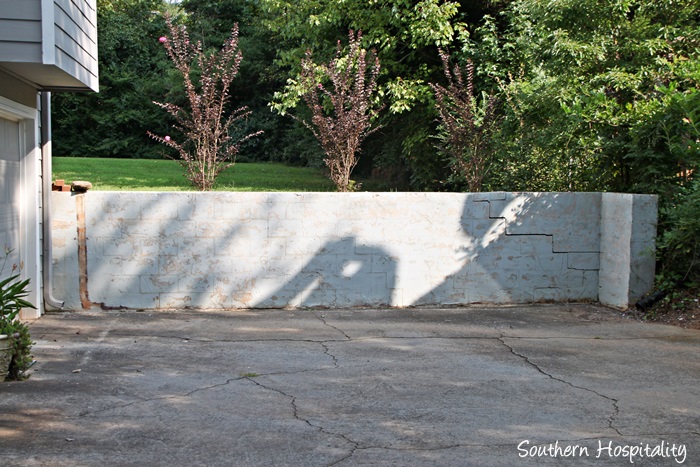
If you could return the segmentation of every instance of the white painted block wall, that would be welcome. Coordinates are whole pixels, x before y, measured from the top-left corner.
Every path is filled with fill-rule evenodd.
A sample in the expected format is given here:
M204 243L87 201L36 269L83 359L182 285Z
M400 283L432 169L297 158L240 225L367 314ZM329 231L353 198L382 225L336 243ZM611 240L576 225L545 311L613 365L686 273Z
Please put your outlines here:
M81 301L79 281L76 198L84 196L87 257L87 295L92 306L146 309L203 308L334 307L373 306L453 305L476 303L523 303L549 301L607 300L608 295L599 291L603 276L609 289L617 290L609 304L622 307L644 292L654 275L653 265L640 259L641 252L654 248L656 210L655 197L629 194L634 209L618 209L616 197L599 193L240 193L89 192L81 196L54 192L54 297L65 301L67 308L79 309L87 306ZM601 234L618 228L608 226L612 221L629 224L629 255L614 255L601 243ZM622 272L631 270L638 280L631 280ZM643 215L645 223L633 224Z
M622 309L635 302L651 289L654 280L655 254L655 240L657 220L657 197L626 194L604 193L601 215L602 222L601 235L601 263L599 301Z

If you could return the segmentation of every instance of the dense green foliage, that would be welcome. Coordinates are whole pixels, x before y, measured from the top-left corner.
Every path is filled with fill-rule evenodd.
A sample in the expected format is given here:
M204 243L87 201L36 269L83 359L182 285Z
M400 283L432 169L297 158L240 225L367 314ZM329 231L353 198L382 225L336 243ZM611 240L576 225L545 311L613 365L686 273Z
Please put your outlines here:
M511 3L498 19L487 18L463 51L480 65L485 81L495 83L507 105L497 156L501 164L491 181L491 188L535 190L593 190L653 193L660 195L660 255L665 270L684 268L683 276L698 266L698 251L690 247L689 238L700 236L698 223L682 221L700 217L700 206L689 201L694 190L691 182L700 161L698 122L700 74L700 2L696 0L665 1L639 0L602 0L597 2L517 0Z
M8 380L15 381L27 379L29 375L25 372L33 365L33 358L31 354L31 349L34 343L31 339L28 325L19 321L15 321L11 325L8 333L11 337L12 341L12 356L6 378Z
M333 0L319 0L311 2L292 2L285 0L261 0L266 16L266 24L283 46L277 50L276 63L290 75L284 88L276 93L271 107L282 113L296 104L304 90L300 88L299 63L308 48L321 62L329 59L334 51L331 44L344 39L343 32L350 29L363 31L363 47L376 50L382 66L379 95L387 105L389 111L382 120L383 129L367 141L363 150L363 159L358 168L360 174L377 173L383 174L388 187L406 188L406 178L410 177L413 189L440 189L449 172L446 162L435 158L434 142L431 138L435 127L432 95L428 82L435 81L441 76L440 60L436 48L466 37L465 11L458 2L441 0L408 1L404 0L381 0L370 2L359 0L340 2Z
M100 92L83 94L57 93L53 95L53 116L54 154L59 156L106 157L162 157L164 150L146 136L147 129L164 133L168 125L161 112L151 101L162 99L164 90L170 89L168 65L165 54L157 40L166 30L165 22L159 13L164 7L162 0L98 0L98 43Z
M678 280L695 275L700 260L693 239L700 237L697 171L700 155L698 117L700 98L700 0L602 0L594 2L571 0L481 0L473 2L442 0L364 0L292 2L288 0L183 0L178 7L155 0L98 0L102 94L56 97L55 146L57 155L157 157L160 150L146 140L145 131L165 131L169 125L149 102L179 93L156 39L165 31L162 16L150 12L176 9L194 36L218 48L235 21L240 25L243 63L232 93L232 106L248 105L253 111L249 130L265 130L264 136L243 148L238 160L277 161L321 167L323 153L311 134L285 113L305 111L298 104L302 95L300 62L309 49L321 63L331 58L338 40L347 45L347 30L363 30L363 48L376 49L382 65L377 98L388 107L381 120L382 128L365 141L357 171L367 189L459 190L465 188L450 176L449 151L439 151L438 115L429 82L448 87L437 48L448 51L457 64L475 63L474 96L493 92L500 102L499 129L490 136L491 168L484 177L482 190L592 190L654 193L660 195L660 255L663 274Z
M653 123L670 110L671 101L692 92L698 86L698 0L662 2L651 1L605 0L591 4L568 0L547 2L520 0L513 3L504 13L506 27L498 29L487 19L468 50L488 76L499 84L509 106L501 156L506 174L499 182L506 186L567 190L637 190L657 192L659 188L659 169L671 178L680 169L678 156L670 153L671 144ZM546 172L537 172L536 167L548 167Z

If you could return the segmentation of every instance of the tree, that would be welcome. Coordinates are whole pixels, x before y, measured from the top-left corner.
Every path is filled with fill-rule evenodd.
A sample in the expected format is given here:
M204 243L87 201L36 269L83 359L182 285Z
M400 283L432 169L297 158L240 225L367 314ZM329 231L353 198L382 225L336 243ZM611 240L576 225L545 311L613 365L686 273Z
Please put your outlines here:
M307 49L312 49L320 61L329 61L333 55L324 46L343 38L349 29L364 31L363 47L376 50L382 65L377 94L388 104L390 111L380 116L384 127L366 139L364 154L354 173L368 174L375 169L384 174L396 174L397 181L383 186L390 188L405 187L404 174L411 173L415 189L442 188L440 182L449 172L440 158L436 158L431 136L435 128L432 92L427 83L440 78L440 64L435 53L436 45L445 47L467 34L467 27L487 12L498 11L502 6L489 0L461 2L446 0L382 0L367 2L363 0L298 2L276 0L98 0L98 9L101 93L81 95L61 94L54 97L55 154L106 157L164 157L163 149L146 136L146 130L174 136L173 129L150 102L161 99L165 92L169 101L182 105L188 102L177 74L170 69L167 57L150 38L162 35L168 30L160 12L168 11L188 28L193 39L202 41L205 50L223 43L235 21L241 25L239 46L246 56L238 77L231 86L232 100L254 111L246 122L249 128L265 129L265 136L248 141L238 160L271 160L322 167L323 152L312 142L313 136L299 123L268 111L268 103L283 111L294 108L302 96L299 88L300 64Z
M338 41L335 58L328 63L318 66L312 61L312 55L309 50L301 64L302 71L301 78L302 86L306 89L303 98L312 114L310 122L295 116L303 124L310 129L321 144L326 154L324 161L329 170L331 180L335 183L338 191L345 192L355 190L350 175L357 164L362 142L369 135L377 130L378 126L372 126L372 121L379 111L373 104L374 95L377 89L377 79L380 69L380 62L374 51L368 52L361 48L362 33L350 30L349 35L349 49L347 55L343 55L343 49L340 41ZM319 78L330 80L332 88L325 87Z
M258 0L184 0L179 4L184 13L187 26L192 37L203 42L204 46L218 46L227 38L234 23L239 23L239 46L245 56L238 76L231 86L232 101L239 105L248 107L252 113L246 121L248 127L263 130L265 134L246 142L244 151L239 155L238 160L271 161L288 163L298 165L322 166L323 151L316 148L309 133L296 122L269 110L268 104L271 100L274 92L284 86L286 74L275 62L279 41L264 25L262 19L264 14ZM269 46L276 43L276 47Z
M234 164L240 143L259 134L258 132L238 138L233 133L233 125L250 114L246 107L239 108L226 117L224 111L230 98L229 91L232 82L239 70L242 54L238 48L238 29L236 24L219 52L205 53L201 41L193 42L184 26L176 26L166 17L170 32L170 37L161 36L160 40L182 78L188 103L186 108L172 103L155 103L169 113L178 122L174 127L184 135L184 141L179 143L170 135L162 136L147 132L152 138L176 150L181 158L180 163L186 170L186 178L201 191L211 190L219 173L226 168Z
M700 152L697 109L700 84L700 21L698 0L659 2L651 0L607 0L585 3L574 0L518 0L511 3L500 18L486 20L465 49L501 88L506 114L496 153L499 169L491 187L512 190L557 190L628 191L658 194L660 208L658 253L665 277L684 278L700 276L697 244L699 211L697 207Z
M438 79L441 69L435 50L437 46L447 47L460 37L466 35L466 25L461 21L462 13L458 2L443 0L425 0L414 2L399 0L381 0L370 2L361 0L337 1L292 2L288 0L261 0L265 22L279 46L276 64L290 76L286 86L275 94L271 106L279 112L284 113L295 107L305 93L301 81L301 61L307 49L312 49L320 61L330 60L333 56L324 50L325 44L339 40L351 29L363 31L362 46L376 51L383 68L378 81L377 97L387 103L388 111L379 118L383 128L367 138L363 159L357 167L366 174L375 168L384 173L413 172L413 189L437 188L440 180L449 173L436 155L431 135L435 129L432 91L427 83ZM388 187L395 188L402 181L398 180Z
M535 0L517 0L509 5L500 21L487 21L474 37L467 51L500 85L507 112L504 135L498 156L502 167L502 185L526 189L528 185L550 190L640 190L642 153L634 136L637 128L646 126L663 104L664 98L658 87L675 81L679 92L696 87L698 82L686 72L688 64L697 63L698 31L697 0L658 3L651 0L608 0L587 4L572 0L557 0L546 2Z
M147 128L160 132L168 131L159 111L150 102L161 96L164 89L170 88L166 57L152 38L161 36L167 29L160 12L167 7L161 0L98 0L97 7L100 93L54 93L52 105L54 155L59 156L150 158L162 158L162 151L146 136Z
M437 111L440 119L441 131L439 138L442 144L442 150L448 157L453 171L461 181L465 181L469 192L481 192L484 179L490 167L493 149L492 139L498 128L497 100L493 94L489 95L484 94L480 103L474 94L474 65L470 60L465 67L466 81L458 64L450 70L450 55L442 50L438 51L443 63L444 73L448 83L447 87L437 84L430 84L435 94Z

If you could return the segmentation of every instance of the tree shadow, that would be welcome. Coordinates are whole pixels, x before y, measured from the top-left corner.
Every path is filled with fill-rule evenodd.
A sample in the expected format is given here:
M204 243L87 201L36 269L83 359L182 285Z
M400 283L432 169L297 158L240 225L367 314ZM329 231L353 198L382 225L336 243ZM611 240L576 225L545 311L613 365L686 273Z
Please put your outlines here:
M393 291L395 287L396 261L385 249L377 246L359 244L354 236L347 236L324 244L304 266L290 279L268 296L255 303L255 307L324 307L347 306L391 306L393 302Z
M465 200L460 222L464 242L457 250L461 256L461 267L428 292L412 302L412 305L486 303L521 303L597 299L600 243L599 239L600 193L485 193L472 195Z
M321 198L317 195L227 194L158 194L128 193L116 197L94 194L85 212L89 306L152 309L213 308L217 309L250 308L456 305L475 303L517 303L598 299L601 193L498 193L439 195L414 194ZM76 278L73 211L54 218L55 226L66 224L54 250L60 266L55 268L56 296L75 309L83 308Z

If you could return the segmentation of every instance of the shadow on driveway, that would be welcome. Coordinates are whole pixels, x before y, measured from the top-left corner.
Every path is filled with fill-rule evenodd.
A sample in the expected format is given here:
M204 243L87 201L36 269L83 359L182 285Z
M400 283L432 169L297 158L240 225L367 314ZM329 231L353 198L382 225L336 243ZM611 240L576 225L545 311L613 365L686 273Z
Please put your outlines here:
M620 320L613 311L591 304L529 306L363 310L269 310L218 312L83 312L46 315L31 325L36 363L29 381L0 384L0 450L4 465L448 465L620 465L632 461L639 465L699 465L700 454L700 331Z

